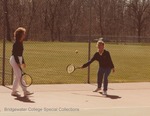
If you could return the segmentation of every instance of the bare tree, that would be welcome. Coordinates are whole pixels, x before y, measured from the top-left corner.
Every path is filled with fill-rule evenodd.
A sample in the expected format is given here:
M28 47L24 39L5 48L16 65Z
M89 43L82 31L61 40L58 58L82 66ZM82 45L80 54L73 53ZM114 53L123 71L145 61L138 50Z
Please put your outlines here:
M1 0L0 5L1 3L0 10L0 17L2 17L0 20L0 24L3 24L3 18L5 18L6 25L7 29L7 38L9 41L12 36L12 32L19 26L24 26L27 30L27 37L29 40L50 41L76 41L77 39L71 36L78 35L88 35L89 31L89 9L92 5L92 12L91 17L92 21L92 34L111 37L115 36L119 37L120 36L138 36L138 41L141 42L141 36L149 36L150 30L148 26L150 19L150 0L93 0L90 2L92 0ZM7 12L4 17L3 11ZM0 30L3 30L1 26ZM87 38L84 39L87 41Z
M51 41L52 41L56 40L54 38L54 33L56 20L57 12L59 5L59 3L63 0L47 0L46 4L45 15L45 29L50 29L50 35L51 33L50 37L51 35Z
M138 38L138 42L141 42L141 39L142 31L146 25L146 23L145 25L146 21L150 18L150 7L149 9L150 5L150 1L148 0L130 0L129 7L129 14L135 25L135 31L137 31Z
M81 13L82 1L83 0L70 0L70 4L68 6L68 32L70 37L70 41L74 41L72 37L71 36L75 34L78 29L78 26Z
M32 0L28 2L29 9L28 18L27 31L26 41L27 39L28 41L30 32L32 26L33 20L35 16L36 10L38 8L38 4L37 6L35 6L36 2L36 0Z
M9 16L8 5L8 0L3 0L4 16L6 18L4 19L5 21L4 25L5 23L4 27L6 24L6 31L5 34L6 32L6 37L8 41L11 41L10 30L10 24L8 14Z

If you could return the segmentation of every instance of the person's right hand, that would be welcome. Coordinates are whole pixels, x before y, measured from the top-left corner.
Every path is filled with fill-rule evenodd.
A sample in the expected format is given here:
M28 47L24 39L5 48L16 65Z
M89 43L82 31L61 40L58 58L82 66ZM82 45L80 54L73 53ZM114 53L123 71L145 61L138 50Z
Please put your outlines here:
M83 69L83 66L80 66L80 69Z
M83 67L80 66L75 68L80 69Z

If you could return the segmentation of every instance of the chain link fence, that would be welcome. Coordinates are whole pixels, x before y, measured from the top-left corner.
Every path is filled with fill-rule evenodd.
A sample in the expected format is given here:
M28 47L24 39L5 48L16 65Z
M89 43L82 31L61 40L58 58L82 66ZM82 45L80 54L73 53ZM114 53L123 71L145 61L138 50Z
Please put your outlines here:
M117 10L111 12L121 13L123 11L125 18L121 20L121 17L115 17L121 15L112 15L116 13L108 13L109 10L104 8L112 8L111 4L102 3L104 7L101 12L103 17L100 21L99 7L100 3L96 0L92 4L91 0L41 0L2 0L0 3L0 24L2 25L0 28L0 72L1 74L0 83L2 83L4 77L4 84L11 84L13 77L11 66L9 64L9 58L11 54L13 42L13 32L17 27L22 26L27 29L27 35L26 40L24 43L25 50L24 52L24 56L27 66L28 67L24 70L32 76L35 84L44 84L77 83L86 83L88 82L95 83L97 79L98 62L94 62L91 66L90 70L87 69L79 70L72 74L67 74L66 70L66 66L72 63L78 66L83 64L88 61L88 56L90 52L90 57L98 50L95 46L97 41L99 37L103 37L106 43L105 48L110 51L116 69L116 73L110 75L110 82L133 82L150 81L149 77L150 73L149 69L150 65L149 55L150 49L149 45L150 41L149 34L149 28L145 26L143 33L139 36L137 36L137 31L134 23L132 26L136 29L129 28L130 24L127 14L124 9ZM3 44L4 39L7 41ZM74 52L78 49L78 53ZM124 26L122 22L122 21L124 21ZM118 8L122 8L123 4L122 6ZM5 58L5 62L4 61L4 56ZM127 9L126 5L125 9Z
M76 66L80 66L88 60L88 43L86 42L49 42L29 41L25 41L24 44L25 49L24 54L25 61L27 65L25 72L29 73L33 78L34 82L34 84L52 84L75 83L87 83L88 81L88 72L87 68L85 69L75 71L73 74L68 74L66 71L66 66L69 64L75 64ZM111 73L110 78L110 82L145 82L150 81L149 75L150 73L149 69L150 65L149 56L150 58L149 51L150 53L149 44L145 44L127 43L126 44L122 43L108 43L106 42L105 48L110 51L116 69L116 73ZM5 85L7 84L11 84L12 82L12 72L11 67L9 63L9 59L8 59L11 55L11 51L13 43L9 42L6 42L6 47L5 70ZM89 82L94 84L97 80L98 63L96 61L91 65L90 72L90 76L89 74L90 79ZM96 42L92 42L91 45L91 58L97 50L96 46ZM0 61L1 68L0 69L2 74L2 57ZM78 53L74 52L78 49Z
M0 75L1 79L0 77L0 83L3 85L11 85L13 82L13 72L11 67L9 63L9 59L7 58L5 58L5 62L4 67L5 65L4 73L3 71L3 67L4 69L3 64L3 59L4 58L0 57L0 64L1 68L0 66L0 71L1 77ZM5 78L2 78L3 77Z

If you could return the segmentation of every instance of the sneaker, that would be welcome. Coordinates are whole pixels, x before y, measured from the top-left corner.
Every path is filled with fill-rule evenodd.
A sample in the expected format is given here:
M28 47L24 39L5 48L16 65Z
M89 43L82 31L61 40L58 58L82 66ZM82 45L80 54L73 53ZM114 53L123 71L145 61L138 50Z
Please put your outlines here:
M34 93L28 92L30 91L25 91L24 94L24 96L32 95Z
M13 96L19 96L21 95L17 93L17 91L13 92L10 94Z
M101 88L97 88L97 89L92 92L98 92L102 89Z
M103 91L103 95L106 96L107 96L107 91Z

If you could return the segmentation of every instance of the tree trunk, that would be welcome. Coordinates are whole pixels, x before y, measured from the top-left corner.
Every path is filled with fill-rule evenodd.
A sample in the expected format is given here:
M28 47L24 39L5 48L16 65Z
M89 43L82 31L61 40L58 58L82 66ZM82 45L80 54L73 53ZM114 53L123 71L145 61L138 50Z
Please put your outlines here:
M5 31L6 35L6 39L9 41L11 41L11 36L10 29L10 25L8 15L8 0L4 0L4 7L5 19L4 18L5 21L4 26L6 26L6 33Z

